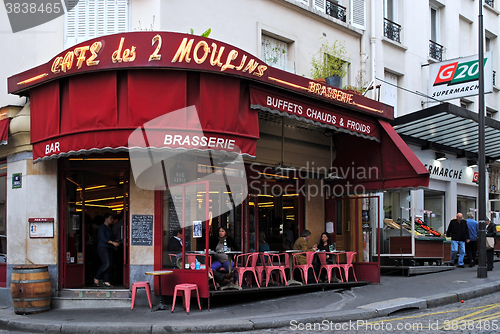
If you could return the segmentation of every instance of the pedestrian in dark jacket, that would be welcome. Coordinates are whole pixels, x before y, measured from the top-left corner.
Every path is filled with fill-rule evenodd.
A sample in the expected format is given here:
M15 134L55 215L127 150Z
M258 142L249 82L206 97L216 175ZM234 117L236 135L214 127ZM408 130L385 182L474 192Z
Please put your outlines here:
M486 237L493 237L495 241L495 245L496 243L496 225L490 221L488 217L487 216L485 220L487 225L486 230ZM492 248L486 250L486 254L487 270L492 272L493 268L494 252L494 248Z
M449 224L446 234L447 237L451 237L452 242L451 247L451 263L454 263L458 251L459 254L458 263L458 267L464 268L464 261L463 263L465 252L465 243L469 241L469 233L466 221L462 219L463 217L462 213L458 213L456 219L452 219Z

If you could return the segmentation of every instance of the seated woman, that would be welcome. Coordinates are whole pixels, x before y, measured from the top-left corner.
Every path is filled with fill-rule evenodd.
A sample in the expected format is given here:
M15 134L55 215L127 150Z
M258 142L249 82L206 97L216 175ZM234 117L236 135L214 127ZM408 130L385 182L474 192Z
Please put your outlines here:
M270 247L269 245L266 241L266 236L264 232L259 232L259 252L261 252L270 251Z
M214 250L215 254L213 255L212 268L214 272L218 270L223 266L228 273L229 271L229 258L227 254L223 252L224 242L226 242L226 246L232 250L240 250L232 238L228 236L226 228L221 226L218 231L218 237L213 238L210 242L210 249Z
M317 247L318 251L324 251L329 252L330 250L330 246L334 247L333 246L333 244L327 232L323 232L321 235L320 240ZM326 258L328 263L333 263L333 258L331 255L327 255Z

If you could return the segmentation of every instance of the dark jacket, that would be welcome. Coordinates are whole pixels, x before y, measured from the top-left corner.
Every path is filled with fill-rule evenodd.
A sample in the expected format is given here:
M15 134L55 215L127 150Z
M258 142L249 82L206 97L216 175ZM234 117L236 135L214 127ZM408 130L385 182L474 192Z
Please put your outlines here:
M496 225L494 223L490 222L491 223L487 225L486 230L486 237L494 237L495 245L496 243L496 236L497 234L496 229Z
M111 228L106 225L107 224L103 224L99 227L98 232L98 240L97 247L109 248L113 248L114 246L108 242L113 239L114 235L113 234Z
M182 246L180 241L173 236L171 237L170 237L167 248L167 251L178 252L178 253L182 252Z
M228 236L227 235L226 240L227 246L231 248L233 250L239 250L239 248L235 242L234 239ZM215 250L219 242L219 241L218 237L214 237L210 240L209 244L209 248L212 250Z
M466 220L461 220L460 224L457 219L452 219L448 227L446 234L447 237L451 237L452 240L457 241L465 241L470 238L469 237L469 233Z

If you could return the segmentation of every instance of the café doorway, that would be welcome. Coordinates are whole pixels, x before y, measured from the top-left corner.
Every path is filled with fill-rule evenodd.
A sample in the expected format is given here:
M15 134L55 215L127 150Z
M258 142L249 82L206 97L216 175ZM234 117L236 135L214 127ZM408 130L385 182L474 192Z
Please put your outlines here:
M128 228L129 178L129 165L128 158L70 158L60 162L60 211L59 215L60 227L60 275L62 288L81 288L93 286L93 279L101 263L97 250L98 229L104 223L104 216L107 212L115 217L114 223L111 227L115 240L119 240L121 244L113 250L113 257L110 272L110 283L116 287L129 288L129 244L127 232Z

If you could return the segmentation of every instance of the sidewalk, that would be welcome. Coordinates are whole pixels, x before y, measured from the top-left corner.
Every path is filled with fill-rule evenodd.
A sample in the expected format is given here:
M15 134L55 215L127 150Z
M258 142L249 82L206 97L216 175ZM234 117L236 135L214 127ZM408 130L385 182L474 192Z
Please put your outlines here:
M478 297L500 290L500 267L488 273L488 278L482 279L477 278L477 267L466 267L438 273L408 277L398 276L381 276L381 283L358 287L346 291L332 290L284 296L263 300L251 300L246 296L231 300L221 299L212 299L211 312L207 311L206 307L200 312L194 299L192 300L190 316L186 314L179 299L174 312L164 311L151 312L148 306L136 306L132 312L129 308L122 308L70 310L58 309L38 314L24 315L16 315L10 306L0 310L0 329L35 332L82 333L150 333L173 332L211 332L240 331L265 328L289 326L292 320L299 322L320 322L326 320L337 322L365 319L383 316L403 308L424 308L438 306Z

